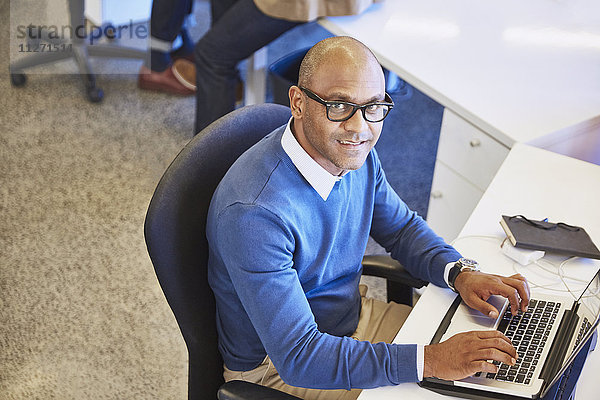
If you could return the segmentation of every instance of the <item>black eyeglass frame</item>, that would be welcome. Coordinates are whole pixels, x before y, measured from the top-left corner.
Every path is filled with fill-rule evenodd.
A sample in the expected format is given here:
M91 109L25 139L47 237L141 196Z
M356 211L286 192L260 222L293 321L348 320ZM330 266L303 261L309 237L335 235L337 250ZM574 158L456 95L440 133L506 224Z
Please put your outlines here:
M353 117L356 111L360 109L364 119L368 122L375 123L383 121L394 106L394 102L389 94L385 91L385 97L383 102L377 101L361 105L344 101L326 101L309 89L301 86L298 87L310 98L326 107L326 115L328 119L333 122L342 122L348 120ZM350 106L354 109L352 111L347 117L340 119L332 119L329 114L330 107L337 104L342 104ZM381 119L373 121L368 118L366 114L366 108L375 105L382 105L388 107L387 111Z

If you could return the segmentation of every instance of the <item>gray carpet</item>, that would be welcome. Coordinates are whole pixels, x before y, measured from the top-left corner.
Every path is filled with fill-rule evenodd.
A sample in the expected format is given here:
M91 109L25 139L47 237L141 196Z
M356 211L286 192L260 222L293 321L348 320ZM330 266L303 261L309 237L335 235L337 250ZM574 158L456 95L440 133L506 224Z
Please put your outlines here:
M78 75L42 75L43 68L29 73L27 84L21 88L13 88L5 71L0 79L0 399L186 399L187 357L185 345L155 277L143 240L143 223L146 209L155 185L170 161L191 137L194 115L194 99L138 91L134 74L99 75L98 84L106 91L103 104L91 104L86 101ZM310 45L327 33L313 24L291 32L271 47L270 58L274 59L294 49ZM428 176L432 170L431 154L414 158L410 147L400 159L388 164L409 166ZM139 61L97 61L92 64L98 69L137 70ZM197 2L198 23L192 33L197 39L208 25L206 2ZM0 19L7 27L9 11L8 0L0 0ZM0 43L4 54L8 54L8 32L2 30ZM8 71L8 61L5 57L0 68ZM404 191L412 193L410 181Z

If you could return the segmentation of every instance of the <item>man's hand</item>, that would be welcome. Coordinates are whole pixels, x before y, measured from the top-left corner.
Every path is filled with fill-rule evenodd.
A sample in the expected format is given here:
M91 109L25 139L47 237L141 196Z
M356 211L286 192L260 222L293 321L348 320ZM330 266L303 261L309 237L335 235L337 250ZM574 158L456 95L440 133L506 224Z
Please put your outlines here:
M499 311L487 301L491 295L500 295L508 299L514 316L519 310L526 311L530 296L529 286L525 278L521 275L517 274L507 277L479 272L465 271L458 275L454 285L465 303L472 308L475 309L492 318L498 317Z
M518 356L516 351L508 339L501 332L495 331L475 331L457 334L443 342L424 347L424 377L435 377L448 380L456 380L465 378L479 372L497 372L498 367L486 360L495 360L513 366Z

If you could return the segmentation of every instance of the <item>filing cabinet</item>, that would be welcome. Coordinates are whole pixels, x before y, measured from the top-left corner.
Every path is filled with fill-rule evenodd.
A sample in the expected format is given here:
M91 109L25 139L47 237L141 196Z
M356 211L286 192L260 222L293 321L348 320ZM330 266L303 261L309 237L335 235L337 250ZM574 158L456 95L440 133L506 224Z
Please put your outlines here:
M446 108L444 112L436 161L428 212L428 224L449 243L457 236L505 158L510 149Z

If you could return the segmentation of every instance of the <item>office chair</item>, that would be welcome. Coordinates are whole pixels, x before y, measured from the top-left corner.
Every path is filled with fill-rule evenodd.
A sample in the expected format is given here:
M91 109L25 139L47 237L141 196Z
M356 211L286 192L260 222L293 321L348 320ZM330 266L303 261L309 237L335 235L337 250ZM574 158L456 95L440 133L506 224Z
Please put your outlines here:
M221 400L246 399L292 399L297 398L269 388L236 380L223 385L223 362L217 347L216 313L214 296L209 286L207 276L208 244L205 234L207 213L214 190L232 163L247 149L276 128L285 124L290 118L289 108L275 104L250 105L234 111L214 122L193 138L175 158L162 177L154 193L147 212L145 223L145 238L148 251L164 294L175 316L187 346L189 355L189 372L188 391L189 399L214 398L216 393ZM411 299L412 287L420 287L427 283L410 277L400 264L387 257L379 256L372 259L365 257L365 272L397 281L392 288L396 295L405 299Z
M147 51L131 48L108 44L97 44L90 46L86 45L85 38L75 33L69 47L63 45L68 44L64 39L59 39L48 37L42 37L41 40L60 47L60 51L44 52L33 54L10 64L9 68L12 85L17 87L22 86L26 83L26 77L22 70L30 67L59 61L64 59L73 58L77 64L84 83L88 100L94 103L100 102L103 98L103 91L96 86L96 80L89 63L87 56L144 59L147 55ZM74 31L78 27L85 26L84 9L84 0L69 0L70 26Z

